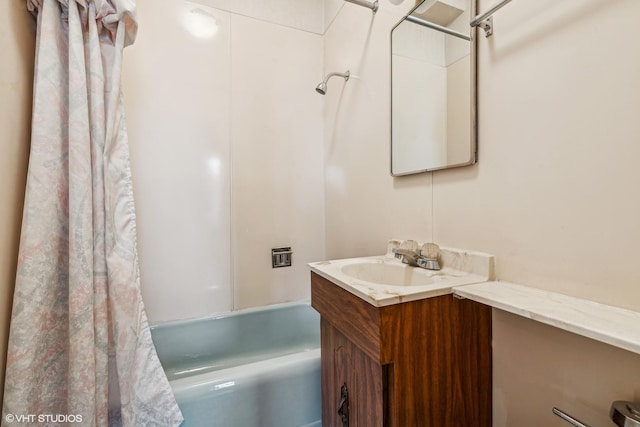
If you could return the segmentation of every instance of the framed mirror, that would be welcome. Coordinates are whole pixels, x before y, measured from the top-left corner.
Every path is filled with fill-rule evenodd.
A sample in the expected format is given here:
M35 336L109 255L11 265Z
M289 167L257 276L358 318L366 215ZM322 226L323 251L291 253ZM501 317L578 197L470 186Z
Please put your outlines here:
M476 15L476 0L423 0L391 30L391 172L392 176L399 176L473 164L477 158L476 57L476 43L469 23Z

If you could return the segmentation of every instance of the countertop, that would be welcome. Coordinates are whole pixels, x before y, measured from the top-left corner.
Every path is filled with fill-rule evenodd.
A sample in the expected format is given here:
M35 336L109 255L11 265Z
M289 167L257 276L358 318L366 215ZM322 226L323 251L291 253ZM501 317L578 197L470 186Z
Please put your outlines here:
M454 288L454 293L459 296L574 333L636 353L640 355L640 312L625 309L517 284L499 281L489 281L489 282L473 284Z
M375 306L380 307L409 301L413 301L452 293L455 286L484 282L493 280L494 268L494 256L485 253L448 248L441 248L441 261L443 268L437 272L409 266L394 258L392 254L387 255L344 259L316 262L308 264L312 271ZM425 285L417 285L407 286L383 284L356 278L343 272L344 266L373 263L387 263L397 268L405 269L407 275L416 274L430 277L433 283Z

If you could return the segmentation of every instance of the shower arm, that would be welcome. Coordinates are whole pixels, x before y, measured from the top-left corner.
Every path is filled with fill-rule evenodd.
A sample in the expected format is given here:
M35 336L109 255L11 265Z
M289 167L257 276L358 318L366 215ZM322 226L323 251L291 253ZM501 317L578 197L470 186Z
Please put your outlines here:
M344 78L346 83L349 79L350 73L349 69L343 73L336 72L332 72L326 75L325 79L316 87L316 92L320 93L321 95L325 95L327 91L327 84L329 79L334 76L338 76Z
M374 14L377 12L379 4L378 5L378 0L373 1L375 2L370 2L362 0L345 0L345 1L361 6L368 8L370 8Z
M334 72L332 72L326 75L326 76L323 82L326 84L331 77L336 76L342 77L346 80L344 81L348 81L350 76L350 72L348 71L344 73Z

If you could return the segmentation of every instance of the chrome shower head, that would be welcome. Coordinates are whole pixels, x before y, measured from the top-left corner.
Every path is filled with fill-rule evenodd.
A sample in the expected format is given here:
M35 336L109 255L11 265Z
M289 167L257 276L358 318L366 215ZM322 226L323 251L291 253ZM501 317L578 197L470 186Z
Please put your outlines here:
M347 82L348 80L350 75L350 71L348 70L344 73L339 73L335 72L329 73L321 83L316 87L316 91L321 95L325 95L327 91L327 83L330 78L334 76L336 76L343 77Z
M327 86L326 81L322 81L324 82L319 83L315 90L320 94L323 95L325 95L327 90Z

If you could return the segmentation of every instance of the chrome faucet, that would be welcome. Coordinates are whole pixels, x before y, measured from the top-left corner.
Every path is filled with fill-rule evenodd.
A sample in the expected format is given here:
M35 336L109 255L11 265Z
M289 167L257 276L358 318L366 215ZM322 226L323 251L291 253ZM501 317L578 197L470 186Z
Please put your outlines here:
M440 270L441 268L436 257L427 257L423 255L423 249L410 249L401 247L393 250L394 255L404 263L416 267L418 267L430 270ZM430 248L432 252L434 250Z
M401 260L403 263L408 264L412 266L418 266L418 260L422 255L417 251L412 250L408 249L398 248L393 250L393 254L394 252L396 258Z

